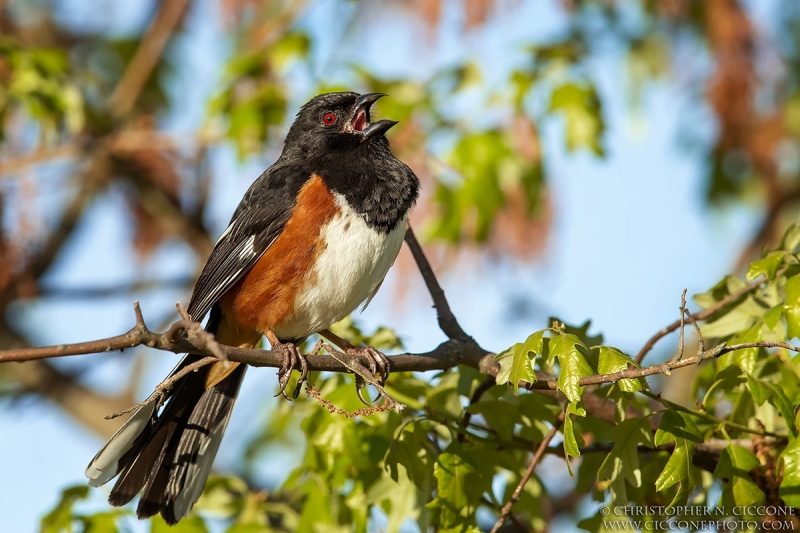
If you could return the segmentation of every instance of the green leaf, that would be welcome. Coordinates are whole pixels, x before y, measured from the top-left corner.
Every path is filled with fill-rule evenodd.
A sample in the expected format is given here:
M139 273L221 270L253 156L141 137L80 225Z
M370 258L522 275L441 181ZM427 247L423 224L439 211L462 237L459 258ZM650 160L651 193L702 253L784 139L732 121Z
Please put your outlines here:
M249 492L247 485L244 481L234 476L224 476L212 475L207 482L202 494L195 507L197 510L210 511L216 514L227 516L232 516L238 514L241 510L243 505L244 499Z
M747 374L747 380L748 388L756 404L759 406L763 405L769 398L771 391L769 387L763 382L749 374Z
M640 488L642 484L642 475L639 463L638 445L641 444L653 448L653 435L648 418L641 417L624 420L612 429L612 435L614 444L612 449L607 455L600 467L597 475L598 485L602 488L608 487L612 497L612 502L619 505L627 504L629 500L627 495L625 481L630 483L633 488Z
M729 275L725 277L716 284L708 291L693 296L693 300L702 308L706 309L714 305L743 286L744 282L736 276Z
M780 456L780 459L783 463L783 477L779 490L779 495L787 506L795 508L800 507L800 437L794 437L788 444Z
M543 341L545 329L529 336L525 343L517 343L511 348L495 356L494 361L499 363L501 368L496 378L497 384L511 383L515 393L518 393L519 380L522 380L533 383L536 379L533 369L533 358L537 355L542 353L543 349Z
M530 88L534 82L534 77L531 73L524 71L514 71L510 79L512 90L512 101L515 107L518 111L522 111L524 99Z
M430 490L433 477L433 459L436 453L432 448L425 432L418 422L404 429L400 428L401 434L392 441L384 461L384 469L389 470L392 480L398 482L401 470L397 465L402 465L408 477L418 489L426 492Z
M587 531L590 533L604 533L610 531L637 531L637 526L641 528L641 522L635 526L630 517L623 514L619 516L612 514L605 516L598 511L594 516L588 517L579 521L577 525L579 529Z
M754 371L759 350L759 348L748 348L726 353L719 357L717 364L718 368L725 368L731 365L735 365L742 369L745 373L751 373ZM760 342L762 339L762 323L759 321L747 330L736 335L728 342L729 345Z
M792 435L797 435L797 429L794 424L794 407L784 391L781 387L767 381L762 381L763 384L769 389L771 393L768 398L769 403L775 406L784 418L784 420Z
M786 299L784 305L784 314L787 324L787 341L800 336L800 275L795 275L787 280L785 286Z
M417 520L424 532L427 528L427 512L421 499L422 494L409 479L411 478L401 470L405 468L401 465L397 483L393 481L386 473L375 483L370 487L365 499L366 504L380 503L381 507L387 515L388 520L384 530L388 533L398 533L405 522L410 518ZM314 530L297 528L296 531L316 531ZM352 527L347 527L345 531L352 531Z
M680 487L673 500L671 505L685 505L689 495L699 481L699 477L691 462L696 444L703 441L696 426L690 417L684 413L671 411L666 411L663 416L655 437L655 445L658 446L672 442L676 443L664 469L657 479L655 485L657 491L663 491L679 483Z
M567 405L564 422L563 435L563 444L565 452L567 467L571 477L574 477L570 463L570 457L580 457L580 449L583 445L583 440L581 436L576 434L574 424L571 415L586 417L586 410L580 404L571 402Z
M769 280L773 280L782 261L786 254L784 251L778 251L774 252L771 252L765 257L750 264L746 274L746 280L751 281L762 275L766 276Z
M437 480L437 497L429 506L436 506L438 515L438 527L443 528L464 525L474 525L474 516L486 483L482 482L480 474L476 466L457 441L453 441L439 456L434 469L434 474Z
M770 330L775 331L778 325L783 314L783 306L779 304L770 309L763 317L764 322Z
M117 521L121 514L125 514L125 511L118 509L112 511L80 516L78 518L84 527L82 533L118 533Z
M431 234L433 238L446 240L455 243L460 242L464 236L481 242L487 239L496 214L505 204L506 200L501 187L503 168L509 166L504 162L519 163L505 136L498 130L463 135L453 151L446 159L450 167L458 171L462 179L455 183L441 179L433 196L439 208L439 215Z
M598 351L598 374L609 374L627 370L630 365L639 369L639 365L634 362L628 355L613 347L601 346ZM619 389L625 392L639 392L642 388L639 379L623 379L618 382Z
M573 83L565 83L552 92L549 111L562 114L566 122L566 143L569 151L583 148L588 149L597 155L604 156L604 149L602 145L602 138L605 128L600 102L594 87L590 85L580 85Z
M518 405L512 405L511 402L499 400L486 400L470 405L467 411L473 414L481 415L484 419L487 425L493 430L503 439L512 440L514 431L515 423L520 422L520 413Z
M560 370L558 381L558 387L572 403L580 402L582 387L578 384L581 378L592 375L593 371L584 356L577 348L583 345L575 335L567 334L560 334L550 340L550 354L558 359Z
M582 325L572 325L560 319L561 318L550 316L547 321L550 325L556 322L563 325L562 332L574 335L578 337L583 345L589 348L602 345L604 339L602 333L595 335L591 335L588 330L592 328L591 320L586 320Z
M784 235L781 244L779 248L791 254L796 253L800 244L800 227L796 224L792 224L787 230Z
M40 529L40 533L57 533L65 531L72 531L73 507L76 502L84 499L88 496L89 488L87 485L78 485L66 489L61 493L61 497L55 508L44 516L41 520Z
M719 338L726 337L747 329L753 326L757 320L762 318L767 310L764 306L760 306L750 295L738 305L716 320L706 323L701 326L701 331L704 337L714 337Z
M278 66L282 66L291 61L297 59L307 56L310 46L310 39L305 33L292 31L285 34L275 42L269 46L269 51L270 57L273 63Z
M266 527L262 524L252 523L238 523L234 524L225 531L225 533L265 533L270 530L264 528Z
M320 524L333 523L333 517L331 514L331 508L330 495L326 489L325 482L316 475L312 475L299 489L305 497L303 503L302 512L296 526L295 531L313 531L316 529L315 525Z
M759 460L753 453L741 446L730 444L723 451L714 472L715 477L728 480L724 491L728 491L734 505L741 506L759 505L765 501L765 495L749 477L750 471L760 465Z

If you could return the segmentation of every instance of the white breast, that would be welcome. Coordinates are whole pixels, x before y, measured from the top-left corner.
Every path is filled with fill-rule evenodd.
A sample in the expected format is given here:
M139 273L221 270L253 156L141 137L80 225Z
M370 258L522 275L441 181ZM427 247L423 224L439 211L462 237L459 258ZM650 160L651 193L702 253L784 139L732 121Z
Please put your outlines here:
M398 222L397 226L388 233L380 232L370 227L364 218L353 210L341 195L335 194L339 213L323 227L319 252L303 289L296 299L294 310L287 321L275 330L277 336L284 339L304 337L329 327L351 313L362 303L369 303L395 260L402 244L406 226L406 218Z

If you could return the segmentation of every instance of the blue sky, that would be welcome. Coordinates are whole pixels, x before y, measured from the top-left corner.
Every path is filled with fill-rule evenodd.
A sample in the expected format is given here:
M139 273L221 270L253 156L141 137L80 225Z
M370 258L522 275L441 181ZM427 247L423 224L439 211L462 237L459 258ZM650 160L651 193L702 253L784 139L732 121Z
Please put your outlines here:
M613 48L597 55L589 66L602 96L607 127L607 159L565 152L562 125L554 120L541 126L555 219L544 255L536 261L507 260L449 265L439 278L463 327L487 349L501 350L544 326L550 314L576 324L592 318L594 332L603 332L607 343L633 352L653 333L676 318L681 291L702 292L722 277L760 220L760 211L742 206L709 212L703 200L706 166L700 155L714 128L707 110L686 100L684 87L667 81L647 88L639 111L632 111L624 89L625 63ZM465 36L457 32L458 12L446 9L440 37L422 45L418 33L392 20L399 12L370 8L351 24L352 34L331 29L330 20L347 20L356 11L345 2L318 2L300 22L317 37L312 76L325 76L328 68L364 60L387 74L429 74L463 56L478 57L489 81L524 58L523 44L545 38L563 24L551 2L524 3L495 18L485 30ZM83 469L103 441L45 402L0 403L0 479L16 481L0 484L2 515L8 531L31 532L65 486L84 483ZM50 276L60 286L123 283L143 271L152 278L185 275L195 270L193 254L181 244L166 245L144 265L135 262L127 246L132 224L121 209L122 195L112 193L110 200L96 203ZM190 16L187 34L170 52L181 65L168 90L181 103L166 125L176 132L189 132L203 123L206 99L218 85L222 65L230 49L214 0L198 0ZM13 318L34 333L40 344L63 343L117 334L131 328L133 317L128 297L81 303L52 301L16 306ZM387 323L403 337L410 351L426 351L442 340L427 293L416 274L399 279L393 274L360 320L366 328ZM250 371L217 460L221 469L233 468L265 407L273 407L274 370ZM274 146L261 157L240 165L229 148L216 149L210 222L220 233L244 190L275 156ZM60 13L75 23L87 20L121 35L138 30L148 15L147 3L110 3L99 20L94 2L70 0ZM118 390L131 366L132 352L121 355L92 355L58 363L66 366L92 363L87 383L106 391ZM188 299L180 290L141 294L142 308L152 324L168 316L175 301ZM139 395L144 397L176 361L170 354L150 353ZM281 481L287 456L278 454L260 464L256 477L269 485ZM536 303L526 320L509 320L510 301L521 296ZM699 149L689 151L677 141L689 122L698 132ZM770 21L772 3L755 3L759 20ZM562 478L563 464L548 463L545 471L555 482ZM95 489L89 507L102 506L104 492ZM407 297L397 304L398 283ZM299 73L296 82L302 87L307 74ZM40 323L55 325L44 331Z

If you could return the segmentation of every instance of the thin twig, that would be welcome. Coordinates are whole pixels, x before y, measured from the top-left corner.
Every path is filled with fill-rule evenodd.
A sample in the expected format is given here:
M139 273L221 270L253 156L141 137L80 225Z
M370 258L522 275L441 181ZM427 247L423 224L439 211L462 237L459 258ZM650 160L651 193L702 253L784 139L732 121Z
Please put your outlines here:
M131 412L156 401L160 403L164 397L176 383L185 376L207 365L218 361L216 357L208 356L186 366L167 379L157 385L154 392L147 399L119 412L106 416L105 419L110 420Z
M536 450L526 470L507 503L503 507L497 521L491 531L491 533L496 533L501 527L510 514L512 507L519 499L526 483L527 483L533 474L535 468L547 450L550 443L565 420L565 413L562 411Z
M694 316L689 310L684 308L684 311L687 317L688 317L696 332L698 341L698 349L697 354L700 355L705 351L705 344L703 336L700 328Z
M764 277L760 276L740 289L730 294L712 306L696 314L694 318L699 321L706 320L726 305L734 301L740 297L754 290L765 281ZM635 363L641 364L642 360L658 341L681 326L681 320L677 320L662 329L650 338L640 350L634 358Z
M677 361L673 361L641 368L633 368L613 373L588 376L580 379L579 386L596 385L614 383L624 379L636 379L658 374L670 375L673 370L701 363L706 360L716 358L726 353L749 348L781 348L800 353L800 347L785 342L773 341L764 341L729 345L724 342L695 356ZM518 386L529 390L558 390L558 384L556 380L538 380L533 383L521 380ZM480 367L488 375L497 375L497 369L481 362ZM485 359L492 356L484 356Z
M660 403L668 409L685 412L699 418L705 419L719 425L724 425L743 432L751 434L776 438L782 438L782 436L774 432L761 429L755 429L739 423L717 417L705 411L690 408L662 398L660 393L656 394L642 389L640 393Z
M679 309L680 313L679 344L678 351L673 358L673 362L681 360L683 356L684 346L684 317L686 310L686 298L687 289L684 289L681 298L681 305Z

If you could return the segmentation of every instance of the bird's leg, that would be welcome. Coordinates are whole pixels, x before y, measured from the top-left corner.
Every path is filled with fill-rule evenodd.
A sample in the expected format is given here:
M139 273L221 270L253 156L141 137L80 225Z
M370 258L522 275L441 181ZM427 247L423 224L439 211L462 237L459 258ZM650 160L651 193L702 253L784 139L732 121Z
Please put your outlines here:
M297 347L294 343L283 343L277 338L272 330L267 329L264 333L270 343L273 350L277 350L283 352L283 363L277 374L280 387L278 392L275 396L282 395L288 400L295 399L298 397L303 384L305 382L308 372L307 362L305 357L300 353ZM292 372L299 364L301 373L291 398L286 394L285 390Z
M373 347L369 346L360 348L355 346L326 329L319 332L319 334L325 337L350 356L364 356L368 361L370 372L374 375L381 386L385 384L389 374L389 361L386 355L382 353ZM372 405L364 399L362 395L362 389L366 386L366 382L360 376L356 375L356 389L360 400L367 405ZM380 392L375 400L380 399Z

